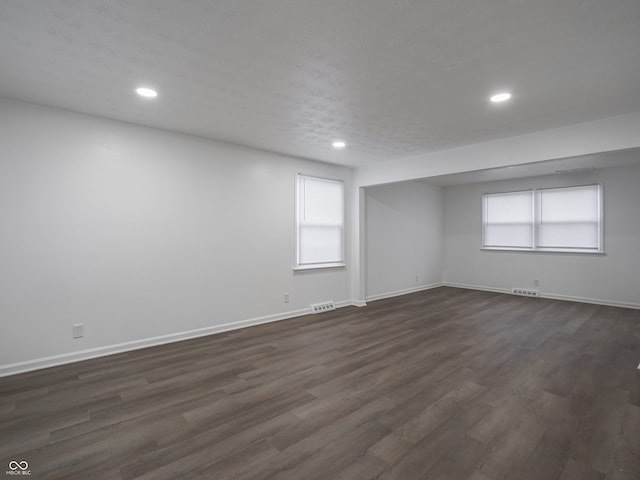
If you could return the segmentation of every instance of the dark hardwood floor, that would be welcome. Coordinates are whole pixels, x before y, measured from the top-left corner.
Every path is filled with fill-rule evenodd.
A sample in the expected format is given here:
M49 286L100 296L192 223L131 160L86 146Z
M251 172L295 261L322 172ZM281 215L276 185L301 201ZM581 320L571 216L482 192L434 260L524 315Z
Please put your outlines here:
M640 333L640 311L442 287L425 292L372 302L365 308L349 308L18 375L0 379L0 461L28 461L32 478L45 479L311 479L548 480L640 480Z

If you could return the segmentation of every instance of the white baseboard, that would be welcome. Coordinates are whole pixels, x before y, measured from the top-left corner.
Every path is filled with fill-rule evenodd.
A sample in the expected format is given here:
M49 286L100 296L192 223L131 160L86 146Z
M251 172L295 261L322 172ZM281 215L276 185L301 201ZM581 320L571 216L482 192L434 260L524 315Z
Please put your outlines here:
M311 314L310 307L287 312L217 325L181 332L101 347L14 363L0 366L0 377L101 357L135 350L199 337L297 317ZM511 289L504 288L446 282L440 282L406 289L368 296L365 301L359 300L344 301L336 302L336 308L351 306L363 307L367 305L366 301L378 300L436 288L442 286L486 291L511 294ZM629 302L612 301L601 299L554 294L541 292L540 297L545 298L595 304L625 308L640 309L640 304Z
M363 307L367 306L367 305L366 301L362 300L352 300L351 303L351 305L358 307Z
M417 292L431 289L443 286L442 282L435 283L426 285L422 285L405 289L378 294L366 296L366 301L372 301L404 295Z
M541 290L540 294L540 298L545 298L559 300L593 304L634 309L640 309L640 304L631 302L614 301L603 299L567 295L543 292ZM451 287L478 290L511 294L511 289L506 288L472 285L447 282L443 282L443 285Z
M544 298L561 300L585 303L596 304L600 305L618 307L636 309L640 309L640 304L631 302L613 301L602 299L564 295L560 295L548 293L541 292L541 297Z
M310 307L287 312L238 321L170 334L78 351L14 363L0 366L0 377L12 375L95 358L171 343L214 334L297 317L312 313ZM335 302L336 308L355 305L352 301Z
M345 301L334 302L336 308L340 308L348 306L356 306L353 301L347 300L343 300ZM311 309L309 307L308 312L311 313Z

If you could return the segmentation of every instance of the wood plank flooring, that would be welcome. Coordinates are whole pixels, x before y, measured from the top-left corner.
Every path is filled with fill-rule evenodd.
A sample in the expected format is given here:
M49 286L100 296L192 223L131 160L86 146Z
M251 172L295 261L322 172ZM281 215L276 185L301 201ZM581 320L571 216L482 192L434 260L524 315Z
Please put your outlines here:
M0 462L28 461L32 479L210 479L497 480L640 480L640 333L640 311L442 287L424 292L373 302L363 309L354 307L18 375L0 379Z

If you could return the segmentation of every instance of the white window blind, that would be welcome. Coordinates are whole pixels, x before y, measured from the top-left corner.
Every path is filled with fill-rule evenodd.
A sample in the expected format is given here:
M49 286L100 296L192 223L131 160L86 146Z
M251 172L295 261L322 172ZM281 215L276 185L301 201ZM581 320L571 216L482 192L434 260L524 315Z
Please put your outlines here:
M600 251L600 185L595 185L547 189L538 190L537 246L541 249L566 249Z
M341 181L303 175L298 175L297 181L296 226L297 235L296 250L296 267L328 267L344 264L344 185Z
M533 191L521 191L483 195L483 246L487 248L533 248Z
M601 189L600 185L586 185L490 194L483 194L483 248L492 249L519 249L545 251L602 252L602 226Z

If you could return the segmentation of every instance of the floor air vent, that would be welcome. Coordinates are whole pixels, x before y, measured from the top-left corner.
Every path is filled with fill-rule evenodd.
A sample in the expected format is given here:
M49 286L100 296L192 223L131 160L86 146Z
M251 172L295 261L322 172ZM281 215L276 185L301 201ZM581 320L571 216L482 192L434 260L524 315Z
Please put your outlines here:
M521 296L532 297L540 297L539 292L538 290L522 288L512 288L512 294Z
M335 305L333 301L328 301L323 303L313 304L311 305L312 313L321 313L326 311L335 310Z

